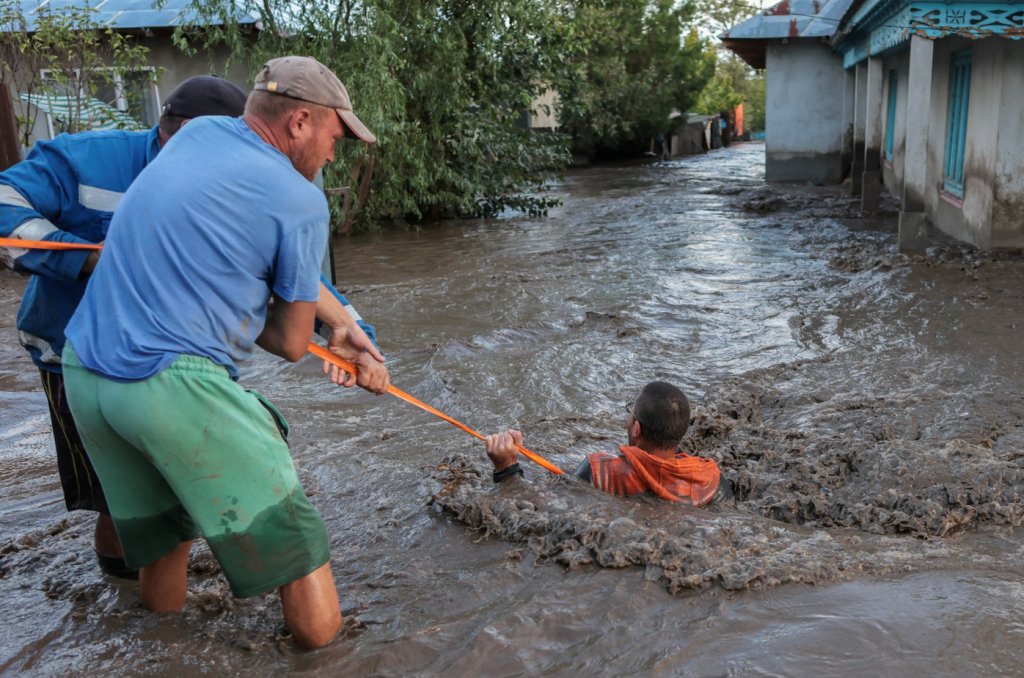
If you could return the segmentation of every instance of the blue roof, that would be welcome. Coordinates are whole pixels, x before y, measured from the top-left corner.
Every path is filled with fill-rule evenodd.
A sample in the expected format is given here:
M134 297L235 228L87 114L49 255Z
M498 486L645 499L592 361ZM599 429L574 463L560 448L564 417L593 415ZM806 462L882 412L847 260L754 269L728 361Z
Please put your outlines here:
M767 9L763 10L717 37L724 40L768 39L799 37L827 37L833 35L838 28L841 20L851 4L852 0L783 0Z
M77 8L90 7L96 10L94 20L100 25L120 29L141 29L167 27L174 28L195 18L195 11L189 9L190 0L167 0L161 4L159 0L89 0L22 0L21 9L26 19L31 23L33 16L41 8L57 11L72 6ZM258 20L258 16L244 15L238 21L244 24L255 24Z
M783 0L771 7L760 11L743 22L718 36L728 48L757 70L766 67L767 41L772 39L807 38L823 38L833 35L839 27L843 17L854 0Z

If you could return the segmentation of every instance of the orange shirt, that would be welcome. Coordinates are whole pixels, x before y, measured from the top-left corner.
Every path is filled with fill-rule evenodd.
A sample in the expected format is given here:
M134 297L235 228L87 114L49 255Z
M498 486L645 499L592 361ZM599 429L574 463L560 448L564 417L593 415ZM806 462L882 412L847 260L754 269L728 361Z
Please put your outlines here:
M680 453L673 459L667 460L653 456L637 447L629 446L619 446L622 457L606 453L596 453L588 456L592 484L603 491L617 495L626 496L650 491L660 498L700 506L706 505L714 496L720 481L720 472L715 461Z

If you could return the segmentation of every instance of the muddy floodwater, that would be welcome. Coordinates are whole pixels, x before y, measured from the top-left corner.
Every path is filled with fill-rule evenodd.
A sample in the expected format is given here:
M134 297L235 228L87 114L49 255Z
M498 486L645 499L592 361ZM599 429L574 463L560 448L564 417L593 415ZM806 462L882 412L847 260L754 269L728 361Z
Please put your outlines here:
M565 202L548 217L471 221L343 239L336 250L340 286L378 332L396 385L483 432L521 427L528 446L569 471L589 454L625 444L625 404L651 379L671 380L692 396L694 420L682 448L717 460L735 496L704 511L644 498L620 499L551 476L525 460L526 478L493 487L481 445L460 431L398 400L334 388L311 358L292 366L261 352L244 368L242 382L272 398L289 419L299 476L329 528L335 577L347 622L344 639L319 652L299 653L285 636L277 595L235 601L202 544L192 551L190 598L183 614L151 615L138 609L135 587L99 575L91 553L91 518L63 512L44 396L12 326L25 281L8 272L0 277L0 674L41 676L908 676L1020 675L1024 667L1024 386L1024 261L1018 252L984 253L936 238L928 257L908 259L895 253L895 202L869 218L841 188L763 186L763 145L747 144L675 162L574 170L554 190Z

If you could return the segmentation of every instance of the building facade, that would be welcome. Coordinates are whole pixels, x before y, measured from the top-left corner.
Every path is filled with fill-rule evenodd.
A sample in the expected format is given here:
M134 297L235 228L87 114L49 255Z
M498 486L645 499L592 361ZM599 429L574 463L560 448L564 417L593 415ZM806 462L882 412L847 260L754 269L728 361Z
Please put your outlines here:
M850 155L851 190L860 195L864 210L877 211L882 186L903 200L900 218L900 247L908 253L922 249L928 223L948 234L982 247L1024 247L1024 80L1024 3L919 3L902 0L855 0L845 9L827 42L828 53L803 56L803 61L818 60L831 70L838 59L842 66L835 83L822 92L841 100L841 130L834 130L828 139L814 142L817 153L831 153L838 136L842 155ZM768 112L771 116L773 81L768 63ZM826 171L818 171L813 180L830 181ZM793 124L790 133L800 133Z
M95 93L82 93L81 98L92 99L87 106L109 107L103 122L108 123L116 116L116 122L130 127L151 128L159 119L163 101L181 82L194 76L215 73L227 78L246 91L250 89L253 76L249 68L235 64L229 68L229 50L225 48L186 54L173 43L173 31L192 16L188 0L166 0L159 9L152 9L153 3L130 0L107 0L99 3L83 1L61 4L83 7L89 4L98 6L92 17L97 24L133 35L137 43L147 49L146 65L137 72L115 75L110 82L102 82ZM15 114L34 120L29 141L52 138L63 130L61 117L68 113L60 108L60 100L41 96L31 99L21 92L12 92ZM27 0L21 4L27 27L31 33L33 13L48 5L49 0ZM259 23L254 16L244 16L239 19L240 24L249 27L255 36L259 29ZM0 26L0 30L13 30L14 26Z
M722 42L755 69L765 69L766 83L765 131L766 155L766 179L771 182L787 181L840 183L850 171L850 153L844 153L843 139L847 130L843 120L845 81L842 57L834 52L828 43L852 0L784 0L721 35Z

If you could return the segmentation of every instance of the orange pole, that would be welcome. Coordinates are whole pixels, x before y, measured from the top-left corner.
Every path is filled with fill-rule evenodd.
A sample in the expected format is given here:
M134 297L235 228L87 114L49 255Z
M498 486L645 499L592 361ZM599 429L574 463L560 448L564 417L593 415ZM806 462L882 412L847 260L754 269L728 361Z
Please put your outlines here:
M485 440L484 436L454 419L435 409L393 386L389 386L387 392L442 419L471 435L481 440ZM355 365L335 355L323 347L311 342L308 348L308 352L328 362L353 375L357 374L357 369ZM542 457L522 446L516 445L517 450L531 460L548 470L556 474L565 474L562 470Z
M101 250L103 245L93 244L24 240L18 239L0 238L0 247L27 249L68 250ZM388 386L389 393L438 417L481 440L485 440L483 435L393 386ZM308 352L336 366L350 374L357 374L356 366L335 355L323 347L311 342L308 348ZM531 460L555 474L564 474L563 470L522 446L516 445L517 450Z
M96 244L69 242L47 241L40 241L5 238L0 238L0 247L27 249L54 250L98 250L102 249L102 245Z

